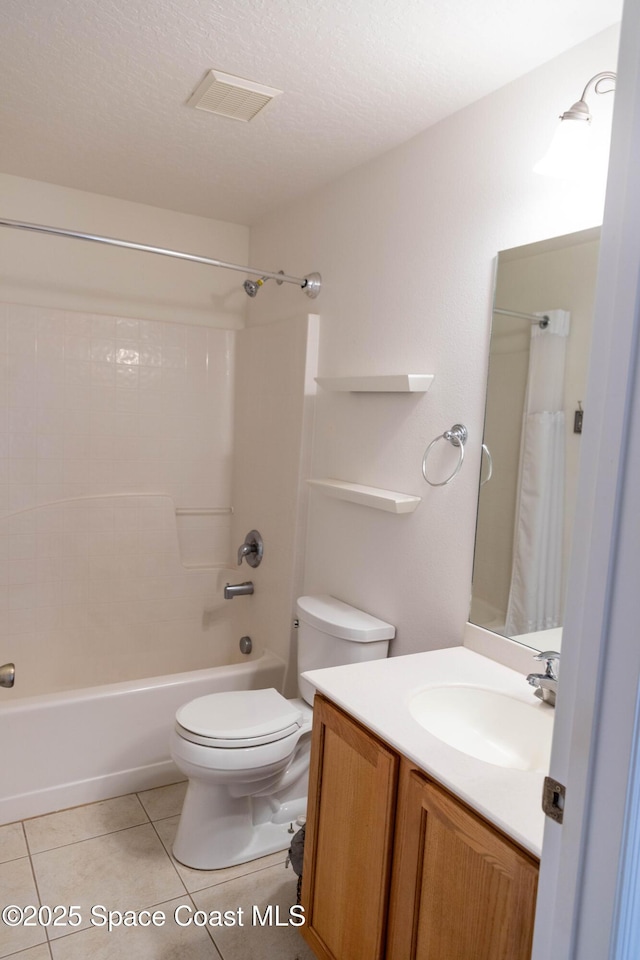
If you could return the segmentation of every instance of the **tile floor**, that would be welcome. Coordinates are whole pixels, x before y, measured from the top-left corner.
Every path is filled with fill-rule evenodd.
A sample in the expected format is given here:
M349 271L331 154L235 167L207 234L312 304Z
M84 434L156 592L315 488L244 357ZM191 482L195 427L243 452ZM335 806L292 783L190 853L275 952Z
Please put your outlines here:
M176 784L104 801L0 827L0 906L74 906L73 927L36 925L11 927L0 919L0 956L26 960L175 960L315 960L295 926L277 926L275 920L286 921L296 898L296 877L291 868L285 869L285 851L246 864L217 871L195 871L176 862L170 853L186 784ZM164 925L118 926L110 932L102 924L107 912L91 910L99 905L110 911L134 911L136 919L146 920L143 909L165 916ZM199 910L221 921L218 925L197 926L193 920ZM269 926L267 908L270 904L273 923ZM268 922L261 926L258 917Z

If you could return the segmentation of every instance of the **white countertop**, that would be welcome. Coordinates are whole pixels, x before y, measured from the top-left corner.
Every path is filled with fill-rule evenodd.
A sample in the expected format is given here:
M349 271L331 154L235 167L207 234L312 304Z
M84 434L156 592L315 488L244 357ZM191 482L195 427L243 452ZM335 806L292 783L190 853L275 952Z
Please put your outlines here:
M303 675L317 690L346 711L530 852L539 858L541 852L544 822L541 803L544 774L502 767L478 760L449 746L425 730L410 714L406 704L415 694L432 686L465 683L488 687L530 703L535 701L523 675L461 646L364 663L309 671ZM541 709L549 709L546 705L540 704Z

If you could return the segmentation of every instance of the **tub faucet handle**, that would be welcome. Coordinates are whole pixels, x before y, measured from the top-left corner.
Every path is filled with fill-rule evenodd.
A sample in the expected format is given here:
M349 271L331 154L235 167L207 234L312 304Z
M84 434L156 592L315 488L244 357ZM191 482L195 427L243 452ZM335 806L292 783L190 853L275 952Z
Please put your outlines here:
M252 530L247 533L244 541L240 546L238 550L238 567L242 564L244 558L250 566L254 568L260 565L263 556L264 548L262 537L257 530Z
M15 680L15 663L7 663L0 666L0 686L8 688L13 687Z

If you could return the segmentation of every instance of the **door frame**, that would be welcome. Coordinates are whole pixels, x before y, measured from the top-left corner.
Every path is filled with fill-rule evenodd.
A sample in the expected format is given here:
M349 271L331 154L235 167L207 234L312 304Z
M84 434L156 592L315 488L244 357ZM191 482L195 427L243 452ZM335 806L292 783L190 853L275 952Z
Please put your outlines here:
M638 346L640 317L640 0L626 0L623 14L609 174L603 223L594 319L594 346L585 405L585 420L576 508L577 522L569 574L560 684L550 774L567 786L564 825L546 821L543 848L532 960L600 960L638 956L627 950L634 935L633 899L640 860L640 840L632 828L640 797L640 743L636 721L640 671L640 387Z

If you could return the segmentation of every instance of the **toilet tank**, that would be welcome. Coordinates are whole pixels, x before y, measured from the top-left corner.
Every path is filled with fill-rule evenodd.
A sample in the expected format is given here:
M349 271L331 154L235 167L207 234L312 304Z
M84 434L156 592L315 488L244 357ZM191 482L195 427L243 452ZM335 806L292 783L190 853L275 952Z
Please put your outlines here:
M300 597L297 602L298 631L297 638L298 673L300 692L306 703L312 704L315 689L301 674L306 671L321 668L386 658L388 651L389 640L395 636L395 627L361 610L328 595Z

